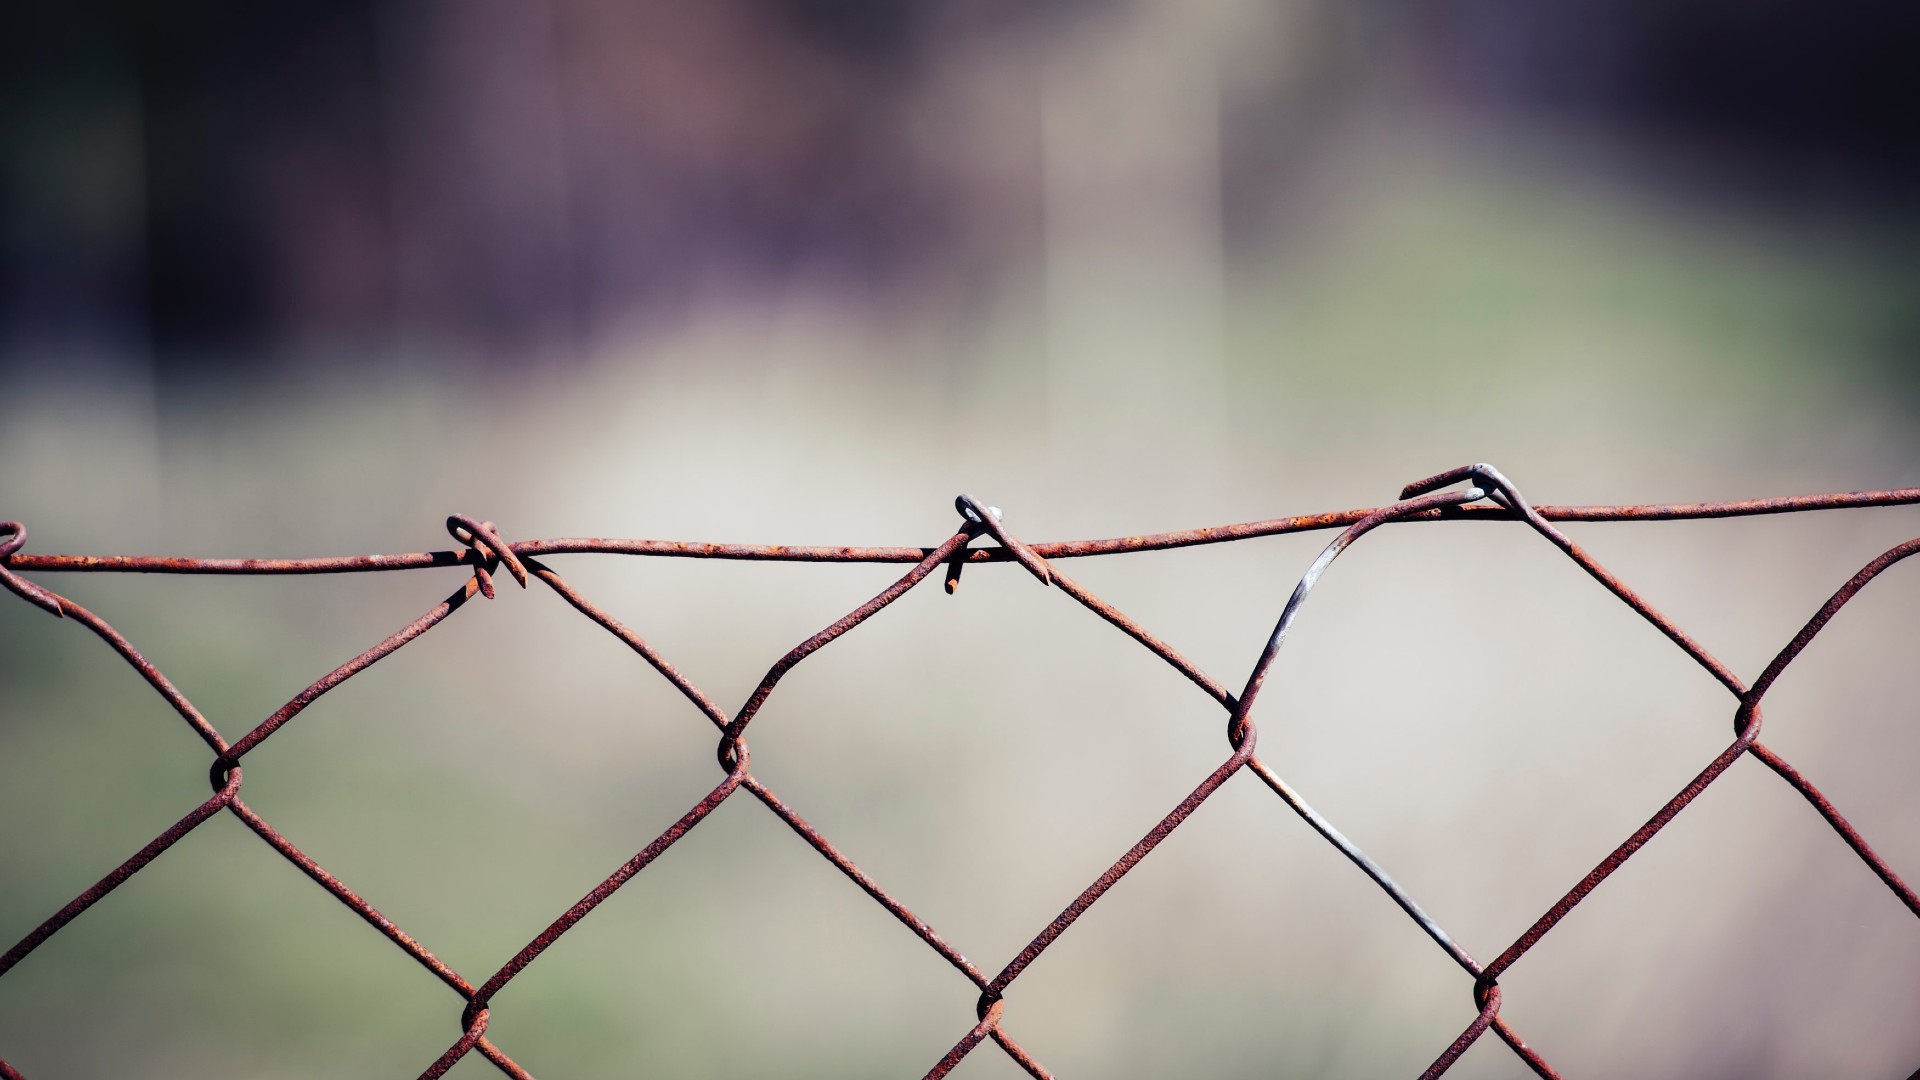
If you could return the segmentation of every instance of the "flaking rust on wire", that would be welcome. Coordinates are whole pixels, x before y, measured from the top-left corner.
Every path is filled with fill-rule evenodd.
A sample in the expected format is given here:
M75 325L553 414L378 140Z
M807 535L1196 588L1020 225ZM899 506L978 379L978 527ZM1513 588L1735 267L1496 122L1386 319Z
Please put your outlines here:
M1051 1074L1005 1030L1006 992L1032 962L1232 776L1246 768L1370 879L1470 977L1474 1019L1422 1074L1439 1077L1489 1028L1540 1077L1558 1074L1501 1016L1501 976L1741 756L1752 753L1798 792L1917 918L1920 898L1806 776L1760 742L1761 699L1783 671L1850 600L1887 569L1920 551L1920 538L1894 546L1849 578L1750 686L1551 524L1557 521L1670 521L1920 503L1920 488L1714 503L1535 508L1498 469L1476 463L1410 483L1389 506L1116 539L1025 544L1006 527L1001 511L961 495L957 532L933 548L803 547L607 539L505 540L492 522L456 514L446 524L461 550L305 559L215 559L27 554L23 524L0 521L0 585L38 608L86 627L129 663L211 749L211 796L0 955L0 976L195 828L222 811L231 812L275 851L416 961L463 1000L458 1037L421 1075L437 1078L474 1050L510 1078L530 1075L487 1037L493 997L590 912L739 790L750 794L978 989L977 1021L926 1075L941 1078L982 1042L992 1041L1031 1077ZM1346 548L1382 525L1442 520L1518 520L1550 542L1693 659L1735 696L1734 741L1489 964L1480 964L1373 861L1255 754L1258 732L1251 711L1270 667L1316 582ZM953 593L968 562L1014 562L1132 638L1225 709L1229 757L991 977L858 867L752 773L745 730L792 667L893 603L943 565L946 591ZM630 648L690 700L721 734L716 756L724 777L701 801L602 881L479 985L467 980L294 845L241 799L242 758L327 692L438 625L476 596L494 598L493 572L503 566L523 589L535 579ZM395 633L319 678L231 745L150 661L98 615L20 575L35 571L255 574L319 574L391 571L460 565L472 571L459 589ZM779 658L731 718L639 635L583 597L539 557L584 552L674 557L913 564L895 583ZM1280 613L1261 656L1237 695L1139 624L1058 570L1052 560L1228 542L1283 533L1343 529L1308 569ZM0 1080L21 1077L19 1070L0 1059Z
M28 571L249 575L258 574L326 574L405 570L483 563L485 554L471 550L307 558L232 558L64 555L21 553L12 558L13 570ZM916 563L932 549L894 546L807 546L603 538L555 538L514 543L511 549L523 558L572 553L595 553L666 557L807 562ZM1536 513L1545 521L1620 522L1716 519L1813 511L1920 504L1920 487L1749 500L1679 504L1536 507ZM1215 544L1296 532L1344 529L1378 509L1362 508L1171 532L1089 540L1033 543L1033 552L1047 561ZM1430 521L1444 518L1489 521L1513 520L1512 511L1496 506L1475 506L1408 516L1404 521ZM1010 561L1013 553L995 548L970 550L967 563Z

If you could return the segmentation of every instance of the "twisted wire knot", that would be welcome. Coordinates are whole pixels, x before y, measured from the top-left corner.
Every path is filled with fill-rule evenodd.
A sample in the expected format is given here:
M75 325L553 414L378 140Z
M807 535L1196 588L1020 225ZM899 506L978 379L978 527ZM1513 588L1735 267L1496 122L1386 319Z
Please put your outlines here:
M481 555L483 560L475 566L475 574L481 592L488 600L496 596L490 569L503 564L521 588L527 588L529 576L525 566L509 545L499 535L493 522L478 520L464 514L452 514L447 519L448 532L457 542Z
M1500 994L1497 978L1481 974L1475 981L1472 992L1476 1009L1484 1011L1493 1003L1496 1013Z
M750 749L744 735L738 735L723 733L717 752L717 758L722 769L730 775L743 770L745 765L750 762Z
M64 618L65 614L60 601L54 594L17 575L6 565L6 561L23 547L27 537L26 526L17 520L0 521L0 582L16 594L58 618Z
M999 508L984 505L970 496L963 494L956 497L955 508L963 520L963 528L972 537L984 533L991 536L1019 563L1043 585L1052 585L1052 572L1050 566L1026 544L1009 533L1002 523L1002 514ZM950 586L957 583L957 570L950 576ZM962 548L955 558L963 556L966 549Z
M216 793L225 796L229 801L238 790L242 780L242 771L239 762L228 755L222 755L213 762L208 772L212 790Z

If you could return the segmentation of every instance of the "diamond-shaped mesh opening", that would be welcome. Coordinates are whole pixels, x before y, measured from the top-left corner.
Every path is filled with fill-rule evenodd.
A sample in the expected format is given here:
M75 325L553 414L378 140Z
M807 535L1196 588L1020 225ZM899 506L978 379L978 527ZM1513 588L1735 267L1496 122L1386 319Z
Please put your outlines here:
M1733 697L1669 642L1526 526L1512 523L1425 540L1400 531L1371 538L1328 574L1275 666L1273 694L1262 698L1262 753L1307 799L1380 862L1474 954L1487 961L1727 745Z
M975 990L749 796L731 800L553 946L494 1000L498 1019L489 1031L538 1075L623 1075L638 1067L675 1077L794 1076L899 1076L919 1073L951 1044L955 1019L970 1017Z
M53 938L0 981L0 1034L11 1061L30 1075L117 1075L129 1057L140 1059L148 1076L356 1076L406 1074L440 1051L454 1032L459 999L284 862L240 822L218 814Z
M705 794L721 775L713 760L714 730L692 705L626 647L537 584L532 592L505 591L491 604L457 613L433 631L319 699L249 758L248 789L257 808L288 836L468 976L488 973Z
M1905 1020L1920 997L1920 938L1911 915L1793 793L1756 760L1738 763L1501 980L1513 1005L1505 1011L1534 1040L1605 1075L1794 1077L1829 1072L1838 1075L1897 1075L1920 1049Z
M1003 963L1228 755L1222 710L1164 664L1139 662L1140 647L1055 591L992 569L968 572L961 593L946 597L937 586L919 589L797 669L781 684L750 732L756 772L870 873L985 968Z
M1061 1075L1162 1076L1204 1061L1209 1076L1400 1075L1425 1063L1470 1018L1459 969L1380 892L1293 814L1254 776L1232 778L1034 964L1007 996L1023 1042Z

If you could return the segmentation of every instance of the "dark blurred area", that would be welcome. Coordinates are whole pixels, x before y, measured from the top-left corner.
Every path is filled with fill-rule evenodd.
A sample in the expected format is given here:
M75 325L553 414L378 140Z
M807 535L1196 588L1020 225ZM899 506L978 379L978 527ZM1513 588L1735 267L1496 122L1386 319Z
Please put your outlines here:
M148 354L163 387L173 375L405 355L564 365L608 334L675 317L694 288L756 289L802 277L867 296L959 295L1035 244L1042 203L1034 177L974 159L943 128L942 92L956 68L1076 33L1104 18L1092 5L931 2L898 6L810 0L319 3L32 5L10 12L5 40L0 220L0 362L11 368L70 365L98 352ZM1911 62L1920 9L1860 0L1829 5L1459 0L1437 5L1315 3L1284 25L1307 42L1273 42L1271 51L1303 57L1223 86L1220 182L1227 253L1264 247L1286 223L1290 188L1315 139L1382 84L1406 85L1439 107L1536 125L1642 182L1764 213L1872 233L1912 221L1920 193Z
M670 313L690 278L817 271L867 285L910 273L931 249L969 231L961 217L974 205L916 151L913 97L929 37L1017 32L1041 14L999 6L728 2L705 4L370 4L37 6L14 16L6 50L6 336L12 361L74 335L149 335L162 370L247 364L308 344L379 346L402 334L499 358L521 357L631 316Z
M1541 6L1506 0L1471 0L1438 6L1432 18L1439 81L1449 95L1497 109L1527 111L1613 139L1684 181L1709 182L1734 198L1751 198L1781 211L1859 220L1884 212L1913 211L1920 161L1909 60L1920 33L1920 12L1909 6L1856 0L1836 4L1578 1Z

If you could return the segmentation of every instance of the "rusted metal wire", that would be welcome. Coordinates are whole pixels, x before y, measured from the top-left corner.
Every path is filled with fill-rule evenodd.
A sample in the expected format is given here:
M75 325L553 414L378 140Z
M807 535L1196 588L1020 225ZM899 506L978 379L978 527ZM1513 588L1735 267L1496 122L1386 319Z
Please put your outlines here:
M738 791L746 791L979 990L976 1021L925 1075L941 1078L983 1042L991 1041L1031 1077L1052 1075L1007 1032L1005 993L1027 967L1237 772L1249 770L1374 883L1469 976L1475 1018L1421 1075L1437 1078L1490 1029L1538 1076L1559 1075L1501 1016L1501 976L1742 756L1753 755L1795 789L1908 910L1920 918L1920 898L1811 780L1759 741L1762 699L1781 674L1843 607L1885 570L1920 551L1920 537L1892 547L1847 580L1750 685L1552 525L1553 521L1672 521L1920 503L1920 488L1733 502L1626 506L1532 506L1498 469L1476 463L1410 483L1391 505L1146 536L1027 544L1007 529L1000 511L961 495L957 531L933 547L805 547L579 538L508 542L491 522L456 514L446 520L458 550L328 558L255 559L26 554L26 527L0 521L0 585L36 607L86 627L131 665L211 750L211 796L0 954L1 978L44 942L208 819L225 810L459 996L458 1037L421 1075L437 1078L474 1050L511 1078L530 1075L486 1036L493 998L559 938ZM1255 701L1314 584L1344 550L1380 526L1398 522L1520 521L1549 541L1688 655L1734 696L1734 741L1489 963L1479 963L1371 859L1256 755ZM785 675L804 659L889 606L944 565L946 590L956 590L965 564L1011 561L1094 613L1179 672L1225 710L1228 757L995 973L989 976L849 859L751 772L746 731ZM474 598L495 596L494 573L503 566L523 589L536 580L640 656L692 703L720 734L716 755L723 777L703 798L476 986L285 838L240 798L243 758L321 696L433 628ZM404 627L316 680L231 744L139 650L98 615L21 574L39 572L318 574L390 571L449 566L472 570L460 588ZM728 715L641 636L584 597L543 561L546 556L575 553L816 562L878 562L912 564L897 581L776 660L739 710ZM1282 533L1342 529L1302 576L1238 695L1059 569L1054 560L1218 543ZM0 1080L23 1075L0 1059Z

